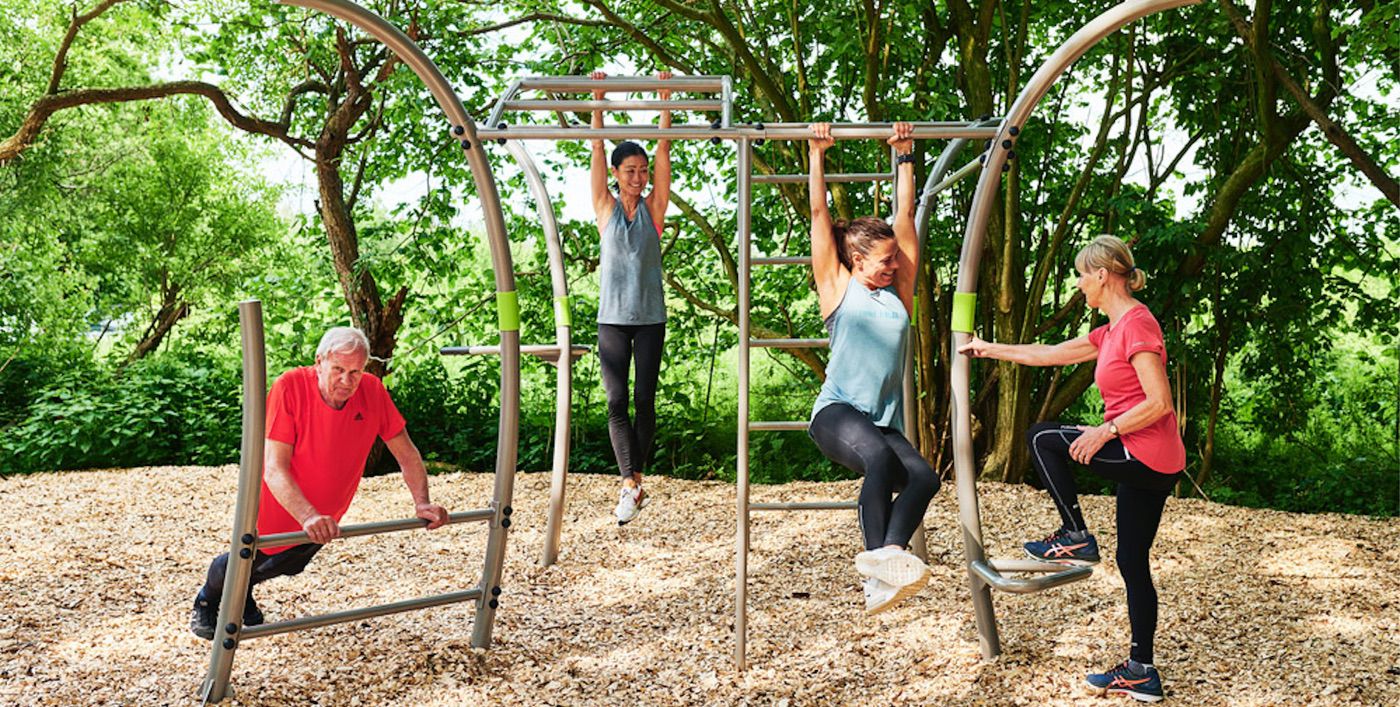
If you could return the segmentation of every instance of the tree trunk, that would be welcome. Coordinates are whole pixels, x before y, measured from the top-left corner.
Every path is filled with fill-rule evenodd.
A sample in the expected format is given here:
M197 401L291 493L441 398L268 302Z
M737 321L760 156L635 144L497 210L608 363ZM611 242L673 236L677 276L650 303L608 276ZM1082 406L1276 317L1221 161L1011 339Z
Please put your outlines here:
M180 297L181 288L177 285L166 289L160 309L133 351L128 358L127 363L131 363L144 357L159 347L166 335L172 330L176 323L187 316L190 311L189 304Z

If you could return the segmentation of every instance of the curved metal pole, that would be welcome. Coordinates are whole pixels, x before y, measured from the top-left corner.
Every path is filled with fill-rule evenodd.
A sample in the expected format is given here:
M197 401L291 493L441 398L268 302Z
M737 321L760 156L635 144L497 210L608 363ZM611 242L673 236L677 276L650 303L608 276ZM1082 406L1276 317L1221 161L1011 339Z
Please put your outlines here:
M575 358L570 354L572 323L568 285L556 215L544 181L533 159L521 141L509 141L506 147L522 169L536 205L538 217L545 236L555 307L556 340L561 352L557 363L555 432L549 507L545 539L541 560L542 566L551 566L557 559L560 543L570 451L571 431L572 371Z
M472 646L482 648L489 646L498 601L500 575L503 564L517 459L520 387L519 316L512 261L494 177L477 134L476 126L441 72L414 41L378 15L347 0L277 0L283 4L299 6L321 11L354 25L382 42L413 70L428 88L450 121L452 138L461 142L480 199L490 248L497 292L501 353L501 405L499 418L493 506L499 515L491 523L481 580L482 595L473 623Z
M1038 102L1070 65L1103 38L1129 23L1146 15L1194 4L1201 0L1128 0L1104 12L1071 36L1039 68L1013 103L994 140L978 182L969 213L960 260L954 302L951 378L950 382L956 486L965 550L965 556L982 654L989 659L1001 653L988 583L973 570L975 565L987 566L981 531L971 430L969 383L969 359L956 351L971 338L978 272L988 216L996 199L1002 171L1021 128Z

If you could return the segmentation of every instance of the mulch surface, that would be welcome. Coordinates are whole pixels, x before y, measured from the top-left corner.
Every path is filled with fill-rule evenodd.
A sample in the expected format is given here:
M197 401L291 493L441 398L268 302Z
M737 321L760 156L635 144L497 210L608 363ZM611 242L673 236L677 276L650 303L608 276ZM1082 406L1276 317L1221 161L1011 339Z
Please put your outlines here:
M237 652L232 681L240 705L1009 705L1128 704L1127 697L1095 697L1082 686L1084 672L1110 667L1127 655L1128 625L1122 583L1113 562L1112 498L1085 497L1082 502L1107 556L1089 580L1037 595L995 595L1003 653L996 661L982 661L972 620L952 488L940 492L926 518L933 580L926 590L893 611L866 619L852 557L860 549L854 515L843 511L754 514L750 560L748 671L733 670L734 488L726 483L648 479L655 503L624 529L612 519L616 480L603 474L571 476L562 555L554 567L539 567L549 481L543 474L520 474L493 648L472 649L472 604L443 607L247 641ZM233 467L149 468L0 477L0 705L194 704L210 647L187 630L191 602L211 557L227 549L237 472ZM1400 705L1400 522L1339 515L1302 515L1171 499L1153 557L1161 608L1156 654L1171 704L1188 705ZM481 523L333 542L300 577L274 579L256 591L270 621L468 588L477 583L486 536ZM1057 523L1050 500L1029 487L983 484L983 531L994 557L1019 557L1019 541L1042 536ZM391 476L366 479L345 523L406 517L412 506L399 478ZM493 479L487 474L445 474L432 477L433 498L458 511L487 505ZM853 499L858 482L755 487L754 500Z

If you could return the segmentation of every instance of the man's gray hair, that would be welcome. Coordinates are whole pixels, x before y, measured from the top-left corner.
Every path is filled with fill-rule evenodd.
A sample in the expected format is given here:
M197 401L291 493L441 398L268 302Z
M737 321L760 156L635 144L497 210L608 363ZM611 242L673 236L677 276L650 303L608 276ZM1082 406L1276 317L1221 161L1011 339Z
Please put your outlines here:
M327 331L321 339L316 351L316 358L322 358L330 353L347 354L362 352L368 357L370 353L369 343L365 334L357 328L349 327L336 327Z

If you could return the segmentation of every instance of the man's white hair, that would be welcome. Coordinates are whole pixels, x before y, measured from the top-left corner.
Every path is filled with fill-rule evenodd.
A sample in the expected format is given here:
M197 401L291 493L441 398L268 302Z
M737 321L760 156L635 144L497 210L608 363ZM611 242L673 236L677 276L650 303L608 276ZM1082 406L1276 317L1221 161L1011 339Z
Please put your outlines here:
M327 331L321 339L316 351L316 357L320 359L331 353L344 354L363 353L368 357L370 353L368 338L359 328L347 327L335 327Z

